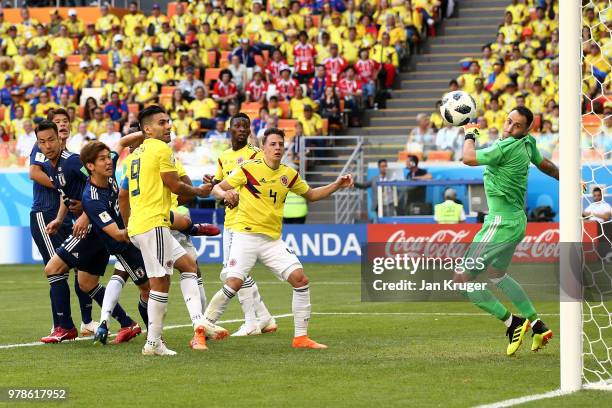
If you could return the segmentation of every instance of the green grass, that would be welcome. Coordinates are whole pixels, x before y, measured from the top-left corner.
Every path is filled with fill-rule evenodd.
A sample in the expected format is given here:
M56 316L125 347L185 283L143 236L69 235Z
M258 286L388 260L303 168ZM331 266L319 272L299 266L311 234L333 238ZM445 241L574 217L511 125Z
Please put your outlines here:
M313 312L309 331L313 338L330 346L328 351L293 350L290 346L293 330L292 318L279 318L279 333L210 343L208 353L189 350L190 327L168 330L163 334L170 347L180 354L171 358L146 358L140 355L144 334L126 345L94 347L90 340L42 346L0 349L0 387L68 387L70 401L59 406L294 406L298 407L341 406L429 406L464 407L550 391L559 388L559 350L558 337L542 352L535 354L528 350L530 344L524 344L514 358L505 357L506 340L503 326L468 303L361 303L360 298L359 265L310 265L305 268L311 280ZM0 266L0 345L33 342L48 332L50 324L48 286L39 266ZM290 313L292 291L259 266L253 275L271 312L276 315ZM565 397L536 402L538 406L612 406L612 393L589 391ZM175 276L166 325L187 325L189 321ZM553 330L558 333L558 302L536 303L537 307ZM123 293L120 303L138 320L136 288L130 284ZM203 266L209 299L219 287L217 266ZM241 318L238 302L234 300L222 320ZM79 319L78 307L73 293L73 318ZM225 325L230 330L237 329L239 322ZM468 313L464 316L451 316L443 313ZM94 318L100 309L94 306Z

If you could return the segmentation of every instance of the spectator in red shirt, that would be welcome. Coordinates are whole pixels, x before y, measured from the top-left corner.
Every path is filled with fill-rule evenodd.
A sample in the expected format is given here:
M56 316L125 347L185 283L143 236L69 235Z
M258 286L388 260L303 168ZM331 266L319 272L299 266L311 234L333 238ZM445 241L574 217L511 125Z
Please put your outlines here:
M298 81L290 77L291 70L288 66L284 66L281 70L281 79L277 80L275 85L279 94L279 100L289 100L295 96L295 90L299 85Z
M238 90L235 84L232 80L232 73L227 69L225 69L220 72L220 80L215 83L213 90L213 99L217 102L219 109L224 115L227 114L227 107L229 103L234 102L238 102Z
M314 74L315 64L315 59L317 52L314 46L308 42L308 36L306 31L301 31L298 38L299 42L295 46L293 52L295 60L295 68L298 79L300 83L307 83Z
M358 78L362 84L363 97L367 98L369 108L372 108L374 104L374 100L376 92L376 80L381 66L374 60L369 58L369 53L368 49L362 48L359 52L359 60L355 63L354 67Z
M265 71L268 83L274 83L281 78L281 69L288 64L286 62L283 58L281 51L277 49L272 53L272 57L266 66Z
M339 55L338 49L338 45L332 43L330 47L330 57L327 58L322 62L325 67L327 75L327 81L329 85L336 85L340 79L342 74L348 65L345 59Z
M255 102L264 103L266 95L268 88L268 83L263 80L263 75L261 71L258 71L253 74L254 80L250 81L246 88L246 102Z
M350 109L349 118L353 126L359 126L359 120L362 108L362 84L356 77L354 67L348 67L345 72L345 76L339 81L338 86L340 91L340 95L345 101L345 106Z

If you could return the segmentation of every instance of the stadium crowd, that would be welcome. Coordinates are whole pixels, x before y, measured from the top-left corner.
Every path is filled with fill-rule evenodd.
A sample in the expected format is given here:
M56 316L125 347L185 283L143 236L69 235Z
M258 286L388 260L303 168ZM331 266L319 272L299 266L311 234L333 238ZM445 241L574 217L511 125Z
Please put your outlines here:
M558 0L511 0L505 10L495 41L482 46L480 58L466 58L461 61L460 74L449 82L449 91L462 90L471 94L477 106L480 131L479 146L488 146L500 137L505 116L514 106L526 106L536 115L532 132L537 138L539 147L546 157L556 157L559 138L559 63ZM606 1L591 1L583 9L584 65L583 106L585 133L583 140L585 151L594 145L600 153L609 151L612 146L610 135L612 131L612 103L605 95L610 92L609 76L612 53L609 30L612 26L612 10ZM424 113L417 116L418 125L409 135L406 147L407 152L427 157L431 151L447 152L446 158L461 159L461 146L460 129L446 126L439 112L440 100L430 116Z
M52 107L63 106L72 115L73 131L69 146L75 152L87 141L98 139L113 146L139 110L153 103L160 103L170 112L177 138L226 138L227 118L240 110L254 118L253 140L269 126L284 128L291 137L297 128L304 136L321 135L350 126L360 126L361 111L375 107L376 98L385 96L392 84L402 61L414 52L422 38L435 32L435 24L447 2L434 0L388 0L276 1L263 4L261 0L194 0L188 3L175 3L172 12L165 12L156 3L148 16L139 11L137 2L130 2L128 13L119 19L105 4L100 7L101 16L95 22L83 23L76 9L70 9L65 19L54 9L46 25L31 17L27 7L20 10L21 23L7 23L0 9L0 133L6 150L13 149L23 162L35 140L32 128Z

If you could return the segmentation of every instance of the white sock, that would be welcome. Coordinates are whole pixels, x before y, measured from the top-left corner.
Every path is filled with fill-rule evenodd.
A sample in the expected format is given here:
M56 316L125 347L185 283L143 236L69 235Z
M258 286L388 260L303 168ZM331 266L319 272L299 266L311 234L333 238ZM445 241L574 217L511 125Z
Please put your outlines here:
M257 317L260 322L266 322L271 321L272 317L269 311L265 305L261 297L258 289L258 285L254 282L253 287L253 301L255 312Z
M509 318L504 321L504 324L507 326L505 327L510 327L511 324L513 319L513 315L511 313L509 317Z
M108 323L110 319L112 311L118 302L120 296L125 282L122 277L117 275L113 275L107 285L105 292L101 309L101 313L100 322L105 321Z
M201 298L197 280L197 273L181 273L180 282L180 286L192 323L194 327L199 326L204 324Z
M225 310L230 301L235 295L236 293L233 289L226 285L224 285L213 297L209 303L205 313L205 317L209 322L215 323L219 318Z
M246 327L251 327L257 324L257 319L254 304L254 293L253 286L255 283L249 275L238 292L237 292L239 301L245 317L245 323Z
M168 293L166 293L150 290L147 310L149 321L147 336L147 341L156 342L160 339L163 329L163 321L167 311Z
M200 292L200 298L202 306L202 311L206 310L207 302L207 300L203 284L203 277L202 279L201 277L197 279L199 292Z
M311 310L310 298L309 285L298 288L294 288L292 306L292 310L294 317L294 337L297 337L307 335L308 323L310 318Z

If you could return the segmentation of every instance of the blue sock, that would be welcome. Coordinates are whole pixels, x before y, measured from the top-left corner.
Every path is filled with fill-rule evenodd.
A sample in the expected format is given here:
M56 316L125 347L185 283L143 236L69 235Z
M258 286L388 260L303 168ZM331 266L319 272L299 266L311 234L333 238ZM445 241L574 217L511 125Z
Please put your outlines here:
M82 322L86 324L90 323L92 320L92 304L90 296L88 294L81 290L78 281L77 274L75 270L74 289L77 295L79 303L82 318Z
M125 327L130 326L133 320L128 316L123 308L122 308L118 302L112 312L112 317L116 319L120 323L121 327ZM99 284L88 293L91 299L95 300L97 304L101 306L104 298L105 291L105 287Z
M147 312L148 303L142 299L142 296L139 301L138 308L140 314L143 321L145 325L145 327L148 327L148 310Z
M70 298L70 290L67 281L68 277L65 273L61 275L52 275L47 277L48 281L50 284L52 301L55 307L55 314L60 327L66 329L71 329L75 327L71 317Z
M58 318L56 314L56 309L54 304L53 299L51 288L50 287L49 292L51 307L53 323L53 327L57 327L60 326L60 323Z

